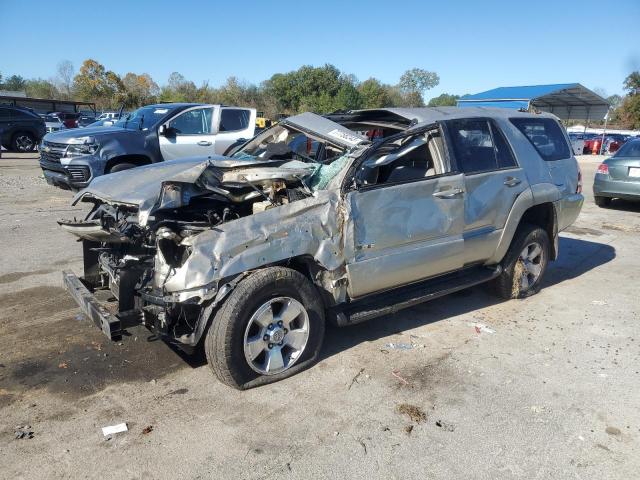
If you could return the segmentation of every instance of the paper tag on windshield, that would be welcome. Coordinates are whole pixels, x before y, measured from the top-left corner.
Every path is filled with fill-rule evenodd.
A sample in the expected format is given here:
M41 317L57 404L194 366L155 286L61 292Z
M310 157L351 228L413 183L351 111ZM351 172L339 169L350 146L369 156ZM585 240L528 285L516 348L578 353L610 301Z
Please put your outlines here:
M330 136L339 139L351 145L356 145L362 142L363 139L345 132L338 129L334 129L327 134Z
M168 109L164 108L158 108L154 110L154 114L166 114L168 111Z

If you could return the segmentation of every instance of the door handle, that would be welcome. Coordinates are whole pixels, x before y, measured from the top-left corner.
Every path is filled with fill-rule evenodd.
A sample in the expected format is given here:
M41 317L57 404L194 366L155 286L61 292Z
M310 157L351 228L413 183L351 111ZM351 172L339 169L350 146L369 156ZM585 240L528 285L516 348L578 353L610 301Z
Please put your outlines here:
M509 187L513 187L516 186L521 183L521 180L515 177L507 177L504 182L504 186L505 185Z
M459 188L454 188L452 189L446 189L435 192L432 194L434 197L447 199L452 198L454 198L460 195L465 191Z
M200 146L211 146L212 144L213 143L209 141L205 141L203 140L196 143Z

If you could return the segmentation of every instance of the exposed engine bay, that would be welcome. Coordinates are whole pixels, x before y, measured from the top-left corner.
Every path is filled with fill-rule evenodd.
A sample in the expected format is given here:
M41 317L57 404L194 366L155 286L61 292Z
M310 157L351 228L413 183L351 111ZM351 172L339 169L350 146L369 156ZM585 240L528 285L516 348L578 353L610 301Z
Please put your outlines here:
M206 307L212 299L221 294L220 286L212 285L191 290L187 288L177 293L171 282L187 287L191 278L203 273L198 269L183 267L192 254L195 240L205 232L214 235L231 222L316 196L349 164L348 148L338 142L332 142L282 126L276 126L255 138L230 158L189 159L144 167L121 174L121 183L113 182L118 174L97 178L91 186L78 194L74 202L88 202L94 205L83 221L58 221L63 229L79 237L83 243L85 271L82 281L90 291L109 290L117 302L117 317L124 323L143 323L158 334L187 348L195 345L206 322ZM211 252L211 264L217 254Z

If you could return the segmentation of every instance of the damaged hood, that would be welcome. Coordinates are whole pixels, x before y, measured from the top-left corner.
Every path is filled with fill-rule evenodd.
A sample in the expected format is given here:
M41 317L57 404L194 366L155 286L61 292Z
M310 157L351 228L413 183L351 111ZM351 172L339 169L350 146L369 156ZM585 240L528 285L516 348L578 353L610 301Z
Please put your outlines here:
M72 204L97 198L107 203L129 205L138 207L140 223L144 224L156 205L165 182L191 184L205 193L222 185L253 184L268 180L276 180L293 181L312 174L316 167L312 164L296 161L285 162L268 160L238 160L220 156L188 158L163 162L98 177L92 181L89 186L78 193L73 200ZM203 175L207 170L212 171L213 175Z
M280 124L289 125L296 129L314 136L319 137L337 146L349 149L353 148L361 143L368 142L367 137L359 134L337 123L322 116L310 112L306 112L301 114L286 118Z

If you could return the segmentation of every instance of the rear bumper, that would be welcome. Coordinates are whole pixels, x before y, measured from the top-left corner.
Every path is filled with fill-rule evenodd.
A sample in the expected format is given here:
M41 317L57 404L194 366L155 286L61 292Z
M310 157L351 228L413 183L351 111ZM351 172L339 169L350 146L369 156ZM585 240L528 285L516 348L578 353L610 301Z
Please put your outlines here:
M584 200L583 194L575 193L562 198L559 202L558 232L563 230L575 222L581 210Z
M640 181L630 181L612 180L609 176L597 175L594 181L593 190L594 196L613 198L618 198L632 200L640 200Z
M106 336L112 340L120 340L122 335L121 322L119 318L109 312L95 297L84 284L81 279L71 272L67 271L63 271L63 280L66 288L79 306L84 314L96 324L103 332Z

